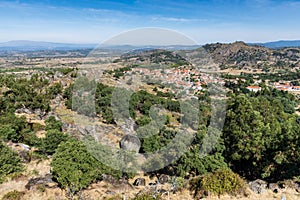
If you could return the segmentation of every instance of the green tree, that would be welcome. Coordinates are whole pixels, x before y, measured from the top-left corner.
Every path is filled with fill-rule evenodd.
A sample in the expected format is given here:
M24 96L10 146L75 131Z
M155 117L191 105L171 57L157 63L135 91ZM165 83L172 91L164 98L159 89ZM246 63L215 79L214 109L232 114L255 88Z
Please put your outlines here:
M263 119L259 112L254 110L252 105L249 99L244 95L239 95L230 102L229 102L227 114L223 132L224 140L226 148L225 155L232 165L234 170L241 172L244 176L260 177L260 171L262 167L264 157L267 147L270 143L268 135L266 132L268 127L263 123Z
M10 140L14 142L22 142L24 138L23 131L25 130L26 126L26 118L24 117L18 117L13 113L7 113L5 114L0 116L0 138L4 139L5 140Z
M53 159L51 163L51 171L55 180L62 186L60 187L66 188L68 192L71 197L77 192L85 188L94 181L101 177L102 173L101 167L98 161L94 157L90 155L86 149L85 145L74 139L72 139L60 144L53 156Z

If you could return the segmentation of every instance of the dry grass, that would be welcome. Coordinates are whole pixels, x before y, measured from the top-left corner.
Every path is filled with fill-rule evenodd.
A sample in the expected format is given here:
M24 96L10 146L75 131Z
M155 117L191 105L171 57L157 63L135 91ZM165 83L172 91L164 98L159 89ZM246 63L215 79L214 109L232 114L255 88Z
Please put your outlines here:
M241 70L229 68L229 69L220 70L219 72L222 73L227 73L231 75L240 75L241 73L256 74L265 73L260 69L256 69L255 71L251 70L252 71L246 70Z
M29 175L33 174L32 173L32 171L36 171L38 172L38 176L43 176L49 173L50 173L50 165L51 159L47 159L49 160L36 160L32 161L26 165L26 173L24 174Z

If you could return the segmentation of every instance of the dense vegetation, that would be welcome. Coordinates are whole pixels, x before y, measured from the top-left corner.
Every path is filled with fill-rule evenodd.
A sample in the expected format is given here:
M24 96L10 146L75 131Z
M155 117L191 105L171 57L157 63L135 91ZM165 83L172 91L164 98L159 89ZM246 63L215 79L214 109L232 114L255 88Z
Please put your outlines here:
M209 98L203 94L199 96L200 101L200 121L196 138L187 151L180 159L160 172L183 176L184 177L188 174L199 175L216 170L216 169L229 167L241 175L250 179L261 178L273 180L288 178L298 175L299 161L299 117L294 114L298 102L294 95L274 89L265 87L262 91L254 93L244 89L248 83L240 82L240 85L233 85L229 87L233 90L228 101L228 107L224 129L214 151L204 158L199 158L200 150L202 144L202 140L207 132L210 117ZM157 95L141 90L131 95L129 109L130 116L135 119L138 125L143 126L149 124L152 119L149 113L151 106L159 104L163 106L170 112L180 113L180 103L176 100L174 100L172 95L164 96L156 90ZM176 129L168 127L170 119L169 117L158 133L146 138L141 139L142 144L140 152L145 153L154 152L166 145L173 139L176 134ZM111 98L114 88L101 84L97 84L95 95L96 103L96 113L100 115L105 119L106 123L113 123L113 118L111 108ZM146 134L145 132L152 132L147 125L147 130L143 129L138 129L138 134ZM66 96L70 102L70 93ZM179 124L181 119L177 118ZM83 105L83 103L78 103L78 105Z
M38 76L37 74L33 74L30 79L22 78L18 78L12 75L0 75L0 84L2 87L2 98L0 104L2 112L11 112L17 109L21 108L25 108L35 110L39 109L43 112L47 112L50 111L50 99L56 94L62 90L61 86L57 84L51 87L46 90L49 85L49 81L48 80Z
M1 181L9 174L22 171L23 167L18 153L12 150L6 146L5 142L24 143L37 148L36 154L53 154L59 143L65 140L68 136L61 132L61 122L58 121L51 117L46 121L46 128L47 133L45 138L38 138L35 131L44 129L41 125L34 124L27 122L25 116L18 116L14 113L19 109L27 109L26 112L37 113L42 116L43 115L50 111L50 100L63 91L60 82L50 86L48 81L37 74L34 74L28 79L10 75L0 75L1 92L0 107L0 144L1 152L0 177Z
M262 178L275 180L287 178L294 176L299 175L299 158L300 160L299 147L299 123L300 117L294 114L290 114L290 111L285 111L285 106L283 101L284 97L279 97L268 95L258 95L255 97L251 97L242 94L232 97L228 104L228 109L223 133L224 143L226 147L224 155L232 169L248 179Z

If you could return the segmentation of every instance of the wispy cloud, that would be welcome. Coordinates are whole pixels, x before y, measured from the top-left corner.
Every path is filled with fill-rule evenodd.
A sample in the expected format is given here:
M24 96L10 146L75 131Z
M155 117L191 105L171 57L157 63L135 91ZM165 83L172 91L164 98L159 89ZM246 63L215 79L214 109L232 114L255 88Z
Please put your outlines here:
M171 17L155 16L157 17L152 17L151 20L154 21L159 21L174 22L178 22L182 23L187 22L205 22L209 21L208 19L204 19L190 18L183 18Z
M285 1L287 2L283 2L283 4L289 7L298 8L300 7L300 2L298 1Z

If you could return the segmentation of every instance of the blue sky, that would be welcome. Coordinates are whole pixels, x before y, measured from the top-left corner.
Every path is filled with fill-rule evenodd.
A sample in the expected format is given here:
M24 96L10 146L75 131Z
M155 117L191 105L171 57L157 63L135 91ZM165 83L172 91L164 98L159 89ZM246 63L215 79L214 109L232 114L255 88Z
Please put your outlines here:
M12 40L29 40L58 42L81 43L100 43L121 32L132 29L147 27L158 27L170 29L178 31L194 39L200 44L214 42L231 42L239 40L250 42L256 42L280 40L289 40L300 39L300 1L292 0L287 1L255 0L234 0L230 1L224 0L214 0L210 1L198 0L185 1L181 0L174 1L168 0L105 1L91 0L22 0L14 1L0 0L0 42Z

